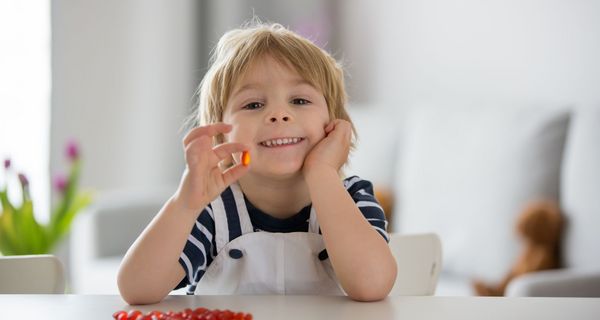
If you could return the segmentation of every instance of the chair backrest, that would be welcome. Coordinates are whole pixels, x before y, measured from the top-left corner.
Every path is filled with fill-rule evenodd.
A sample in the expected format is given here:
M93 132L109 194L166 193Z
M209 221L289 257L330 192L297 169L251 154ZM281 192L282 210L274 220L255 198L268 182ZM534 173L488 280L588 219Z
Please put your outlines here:
M45 294L64 293L65 287L65 278L63 265L59 259L52 255L23 255L19 256L0 256L0 294Z
M405 235L390 233L390 241L389 246L396 260L398 269L397 277L393 288L390 295L413 296L422 296L434 294L442 264L442 249L439 237L435 234L425 234Z
M85 260L112 257L122 257L144 229L167 201L177 187L169 187L127 190L117 190L110 192L106 192L99 196L92 205L85 210L78 218L73 229L73 234L71 238L72 254L76 256L71 261L80 264L79 258L85 256Z

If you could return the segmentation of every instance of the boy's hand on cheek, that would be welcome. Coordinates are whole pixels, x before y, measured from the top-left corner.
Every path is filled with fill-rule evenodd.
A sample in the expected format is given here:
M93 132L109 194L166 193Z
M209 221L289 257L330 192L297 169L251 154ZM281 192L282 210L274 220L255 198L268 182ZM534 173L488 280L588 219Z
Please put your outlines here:
M338 171L347 160L350 147L352 132L351 126L349 122L341 119L337 119L330 122L325 128L325 137L313 147L307 156L304 162L303 171L304 175L306 175L314 170L324 169Z
M210 125L195 128L188 133L183 141L185 153L186 169L184 173L174 199L187 209L199 211L222 192L227 186L236 181L248 171L248 167L241 164L236 164L223 171L219 165L220 161L232 158L232 154L248 150L248 147L241 143L223 143L213 147L213 137L231 131L232 126L224 123L217 123Z

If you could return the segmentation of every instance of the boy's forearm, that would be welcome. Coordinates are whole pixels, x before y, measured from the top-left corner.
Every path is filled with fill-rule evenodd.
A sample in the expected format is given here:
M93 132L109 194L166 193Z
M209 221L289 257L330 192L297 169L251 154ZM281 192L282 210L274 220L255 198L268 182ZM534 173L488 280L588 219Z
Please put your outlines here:
M199 213L186 210L171 198L166 203L132 245L124 257L119 269L117 283L122 296L129 304L141 304L154 303L162 300L185 274L178 261L180 255L185 245L188 236L197 218Z
M387 296L393 286L396 276L396 264L388 245L380 234L376 232L362 214L344 187L336 171L326 168L318 168L306 174L306 179L309 189L313 206L316 210L319 223L328 254L339 281L346 292L353 299L365 301L379 300Z

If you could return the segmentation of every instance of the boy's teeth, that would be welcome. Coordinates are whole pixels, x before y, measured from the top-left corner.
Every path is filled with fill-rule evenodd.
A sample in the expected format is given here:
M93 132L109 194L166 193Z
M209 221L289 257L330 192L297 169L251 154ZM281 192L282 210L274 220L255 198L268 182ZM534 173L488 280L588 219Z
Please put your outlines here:
M268 140L261 143L263 145L269 147L273 146L277 146L297 143L303 139L301 138L280 138L278 139Z

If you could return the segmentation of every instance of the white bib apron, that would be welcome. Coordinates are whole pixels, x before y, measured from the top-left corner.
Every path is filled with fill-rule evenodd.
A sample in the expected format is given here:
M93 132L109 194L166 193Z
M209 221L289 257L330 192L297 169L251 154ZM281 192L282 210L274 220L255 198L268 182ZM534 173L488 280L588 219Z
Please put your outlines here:
M322 237L319 233L319 228L314 209L310 211L309 232L273 233L260 231L254 232L241 190L237 184L232 184L231 188L238 211L241 235L230 241L230 228L228 221L239 221L236 219L228 219L228 215L236 213L226 212L223 200L220 195L211 204L214 216L217 254L199 282L194 293L200 295L266 294L306 294L329 295L344 295L326 253Z

